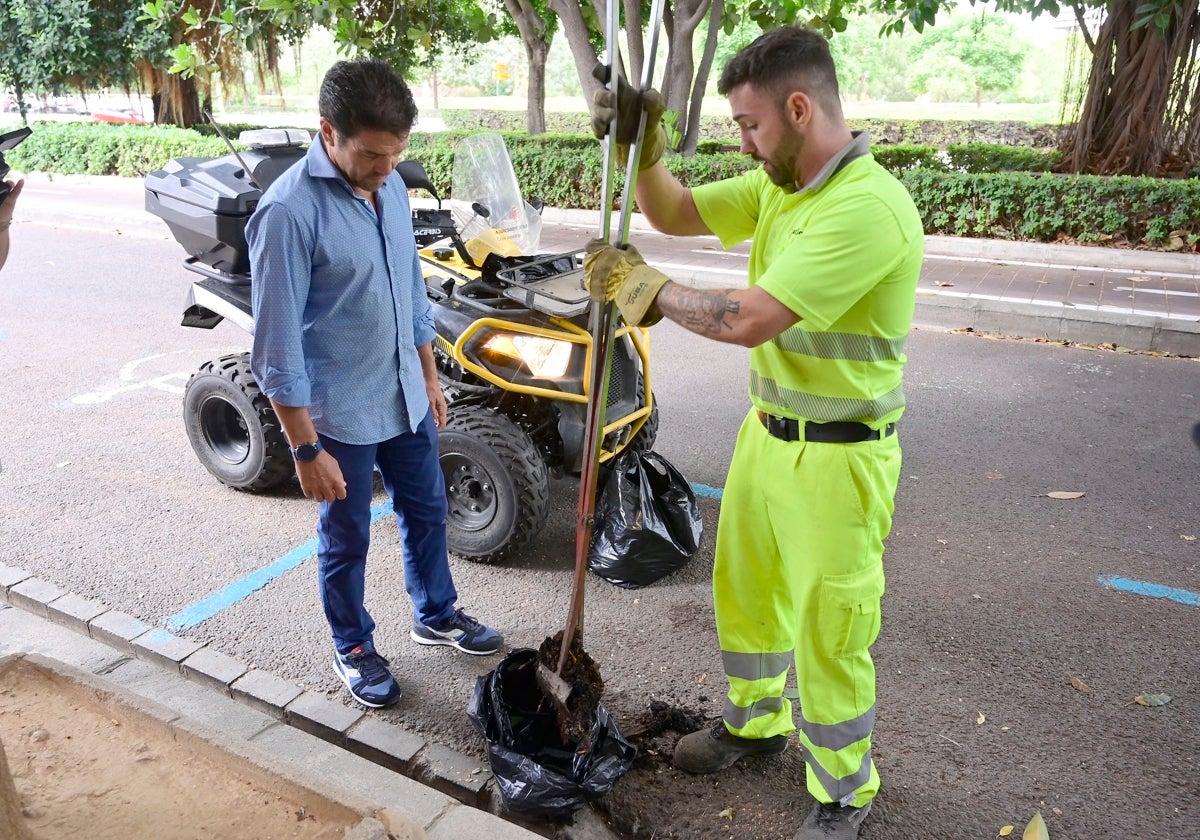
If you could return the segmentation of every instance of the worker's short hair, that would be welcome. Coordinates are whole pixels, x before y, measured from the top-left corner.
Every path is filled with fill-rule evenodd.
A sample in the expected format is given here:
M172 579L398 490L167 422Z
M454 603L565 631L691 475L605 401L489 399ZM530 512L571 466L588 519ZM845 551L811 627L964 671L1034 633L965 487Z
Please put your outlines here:
M732 89L744 84L777 95L781 100L795 90L803 91L830 113L840 113L840 99L835 65L827 40L818 32L797 25L788 25L764 33L737 53L725 66L718 84L719 94L727 96Z

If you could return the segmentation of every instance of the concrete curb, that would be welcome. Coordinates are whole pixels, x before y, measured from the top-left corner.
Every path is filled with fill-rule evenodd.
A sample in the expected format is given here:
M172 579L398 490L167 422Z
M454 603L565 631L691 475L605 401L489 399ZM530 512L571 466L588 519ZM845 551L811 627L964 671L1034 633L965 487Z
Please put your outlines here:
M553 827L527 823L518 816L501 814L487 763L436 744L315 692L310 692L266 672L250 669L231 657L65 591L21 569L0 563L0 654L20 640L36 639L32 647L11 649L7 652L41 655L85 671L110 688L121 687L244 742L272 767L332 779L360 800L402 815L432 840L461 840L462 836L517 840L552 835ZM56 624L65 638L52 638Z

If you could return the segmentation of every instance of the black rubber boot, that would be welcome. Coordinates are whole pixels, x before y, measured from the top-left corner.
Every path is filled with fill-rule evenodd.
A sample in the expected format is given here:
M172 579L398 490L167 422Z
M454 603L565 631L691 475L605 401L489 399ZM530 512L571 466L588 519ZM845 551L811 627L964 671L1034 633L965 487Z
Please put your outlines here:
M861 808L845 807L833 804L818 803L805 821L793 840L858 840L860 827L872 807L869 802Z
M729 732L723 720L719 720L711 729L694 732L681 738L675 749L673 761L676 767L689 773L698 774L712 773L730 766L743 756L754 755L774 755L782 753L786 749L788 740L787 735L778 735L762 739L743 738Z

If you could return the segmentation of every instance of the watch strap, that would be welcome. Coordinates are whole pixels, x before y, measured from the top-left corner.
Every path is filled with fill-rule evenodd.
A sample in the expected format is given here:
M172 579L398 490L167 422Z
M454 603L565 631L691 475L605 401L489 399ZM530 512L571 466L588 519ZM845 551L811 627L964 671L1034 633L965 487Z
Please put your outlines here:
M290 449L291 454L296 461L307 463L313 461L324 448L320 440L303 443Z

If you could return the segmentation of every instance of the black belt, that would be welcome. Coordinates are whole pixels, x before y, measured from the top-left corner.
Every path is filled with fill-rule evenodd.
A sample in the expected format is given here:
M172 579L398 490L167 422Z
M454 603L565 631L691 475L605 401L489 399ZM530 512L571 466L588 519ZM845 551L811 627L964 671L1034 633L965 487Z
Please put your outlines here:
M863 423L842 421L821 423L811 421L805 422L790 418L769 415L761 411L757 411L758 418L771 436L786 441L804 440L810 442L835 443L852 443L878 440L882 437L888 437L896 432L896 424L889 424L881 430L872 428Z

